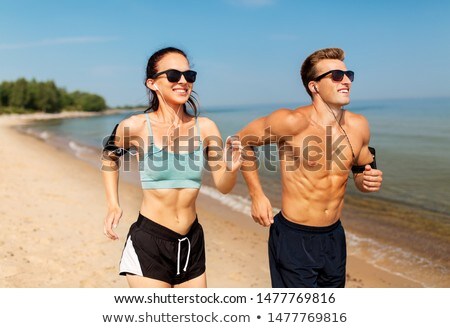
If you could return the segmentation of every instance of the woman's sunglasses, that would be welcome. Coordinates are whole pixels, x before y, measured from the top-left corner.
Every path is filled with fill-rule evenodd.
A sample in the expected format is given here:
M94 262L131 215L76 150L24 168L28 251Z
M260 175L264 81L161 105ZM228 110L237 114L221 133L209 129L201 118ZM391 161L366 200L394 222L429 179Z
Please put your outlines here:
M183 75L188 83L191 83L195 82L196 78L197 72L190 70L189 70L182 72L175 69L170 69L155 74L152 78L154 79L163 74L166 74L166 76L169 82L175 83L180 81L182 75Z
M354 72L352 71L332 70L329 71L318 76L313 80L317 82L326 76L331 73L332 74L331 76L332 80L336 82L341 82L343 79L345 74L348 77L351 82L353 82L354 78Z

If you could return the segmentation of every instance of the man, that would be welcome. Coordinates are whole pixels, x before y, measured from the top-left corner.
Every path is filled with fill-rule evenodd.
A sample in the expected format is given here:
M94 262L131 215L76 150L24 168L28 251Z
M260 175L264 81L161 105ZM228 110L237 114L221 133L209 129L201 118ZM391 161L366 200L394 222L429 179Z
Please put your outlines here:
M263 192L255 165L247 156L242 171L252 199L252 216L255 221L264 226L270 226L269 247L269 258L272 287L345 287L346 249L345 233L340 221L344 200L344 196L350 170L354 170L354 183L361 192L374 192L380 190L382 179L382 172L376 169L374 156L369 149L370 132L367 120L361 115L349 112L342 107L350 103L350 94L354 73L347 70L344 60L344 51L338 48L328 48L314 52L302 63L301 74L303 84L312 100L311 104L294 110L280 109L267 116L255 120L241 130L238 134L244 146L255 146L270 143L276 143L278 147L281 173L282 191L282 202L281 211L272 219L272 208L270 202ZM246 147L247 155L253 151Z

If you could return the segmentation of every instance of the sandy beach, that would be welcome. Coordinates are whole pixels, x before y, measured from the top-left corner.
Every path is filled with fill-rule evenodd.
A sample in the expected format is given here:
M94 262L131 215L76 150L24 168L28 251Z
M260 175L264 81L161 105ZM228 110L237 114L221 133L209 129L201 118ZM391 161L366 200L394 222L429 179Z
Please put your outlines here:
M1 200L0 211L0 246L2 250L0 261L0 287L127 287L126 279L118 275L118 265L125 237L129 227L137 217L141 199L141 190L135 185L121 180L120 187L120 200L124 213L117 231L120 237L120 241L112 241L103 236L103 219L106 212L106 205L100 169L31 136L17 132L13 127L37 116L0 116L0 146L5 150L1 165L0 196ZM209 287L270 287L267 252L268 229L256 225L250 217L232 210L205 195L200 195L197 204L198 215L205 232L207 257L207 278ZM417 283L371 265L361 257L349 256L347 287L420 287Z

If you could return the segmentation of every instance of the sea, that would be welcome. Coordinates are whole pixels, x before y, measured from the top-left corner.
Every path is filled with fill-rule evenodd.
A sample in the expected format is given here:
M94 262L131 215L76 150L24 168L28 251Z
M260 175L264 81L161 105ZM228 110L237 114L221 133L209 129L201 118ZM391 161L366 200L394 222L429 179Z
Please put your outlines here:
M347 235L349 252L363 257L376 266L412 280L425 287L450 287L450 98L431 98L425 99L357 100L347 106L348 110L365 116L369 121L371 133L370 145L376 149L378 168L383 171L383 187L378 193L362 194L356 189L352 181L348 183L345 208L349 204L348 216L358 217L350 220ZM125 118L143 111L124 111L116 114L80 118L40 120L21 128L23 132L29 133L100 168L99 151L115 125ZM223 137L232 135L254 119L268 114L279 107L295 109L307 103L242 106L220 106L200 109L200 115L208 117L216 123ZM250 202L244 180L240 177L231 194L224 196L214 189L211 179L206 176L200 192L219 201L233 210L250 215ZM275 162L275 169L261 169L260 174L263 188L275 209L281 207L281 191L279 171ZM276 153L275 145L271 149Z

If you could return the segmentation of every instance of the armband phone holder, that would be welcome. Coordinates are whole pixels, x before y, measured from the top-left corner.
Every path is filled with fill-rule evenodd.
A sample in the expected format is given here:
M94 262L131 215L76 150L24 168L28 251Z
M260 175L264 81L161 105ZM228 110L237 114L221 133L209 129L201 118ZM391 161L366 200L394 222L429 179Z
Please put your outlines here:
M368 147L371 154L372 154L373 160L371 163L367 163L374 169L377 169L375 152L375 148L371 147ZM353 166L352 167L352 172L355 174L364 172L365 168L365 165L355 165Z

